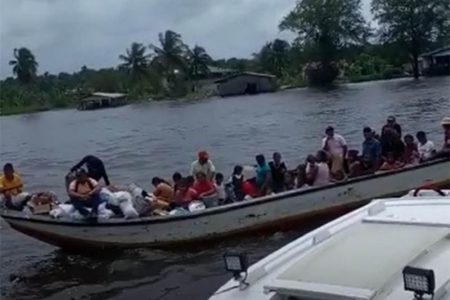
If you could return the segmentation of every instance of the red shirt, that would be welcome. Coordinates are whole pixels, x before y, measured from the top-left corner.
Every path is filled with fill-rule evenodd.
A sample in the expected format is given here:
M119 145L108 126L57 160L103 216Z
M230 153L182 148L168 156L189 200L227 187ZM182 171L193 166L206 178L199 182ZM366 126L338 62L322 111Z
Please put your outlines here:
M257 197L258 197L258 192L256 188L252 183L248 181L244 181L241 186L241 189L244 195L248 195L252 197L252 198Z
M190 188L187 188L185 191L177 190L175 194L175 201L178 203L188 203L198 198L198 194L197 193L194 189Z
M215 187L214 187L213 183L207 180L203 180L205 181L196 181L193 186L193 188L199 195L212 190L213 191L215 191Z

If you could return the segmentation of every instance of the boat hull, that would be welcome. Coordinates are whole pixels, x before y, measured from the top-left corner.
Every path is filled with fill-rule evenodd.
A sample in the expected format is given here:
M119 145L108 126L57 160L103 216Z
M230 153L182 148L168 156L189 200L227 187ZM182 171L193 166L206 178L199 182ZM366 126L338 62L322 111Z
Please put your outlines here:
M273 230L326 214L361 205L374 198L401 194L426 182L441 185L450 183L450 160L432 162L394 172L363 177L341 183L304 190L290 191L275 195L228 205L180 216L145 218L127 221L121 220L113 220L91 224L84 222L73 222L61 220L55 220L45 217L25 217L15 212L3 212L2 217L16 230L40 240L64 248L90 248L94 247L109 248L157 247L168 246L221 238L227 236L263 230Z

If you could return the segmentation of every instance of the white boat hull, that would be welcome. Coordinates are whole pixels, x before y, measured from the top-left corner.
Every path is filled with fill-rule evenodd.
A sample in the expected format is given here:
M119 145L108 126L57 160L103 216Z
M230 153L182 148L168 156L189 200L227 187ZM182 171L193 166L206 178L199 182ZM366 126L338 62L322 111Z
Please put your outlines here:
M270 228L274 229L287 224L300 221L310 217L332 212L346 207L362 205L367 201L374 198L399 194L421 185L427 182L437 184L449 183L450 177L450 160L433 162L391 173L358 178L344 183L329 185L306 190L294 190L275 195L228 205L180 216L142 218L135 220L114 219L93 224L60 220L54 220L47 217L25 217L20 213L8 211L3 212L2 216L14 229L43 241L63 248L108 247L129 248L147 246L161 246L217 238L234 234Z

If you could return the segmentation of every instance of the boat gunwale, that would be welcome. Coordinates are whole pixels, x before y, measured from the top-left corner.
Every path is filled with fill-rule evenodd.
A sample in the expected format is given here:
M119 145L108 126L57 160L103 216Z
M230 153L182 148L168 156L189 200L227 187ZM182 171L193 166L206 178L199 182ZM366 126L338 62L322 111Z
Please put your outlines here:
M0 213L1 217L8 221L8 219L65 226L101 227L104 226L128 226L170 222L174 222L186 219L198 218L206 216L219 214L249 206L261 205L270 202L292 197L334 188L347 185L351 185L363 181L390 176L423 168L443 163L450 162L450 158L442 158L396 170L388 171L376 174L372 174L361 176L340 182L331 183L326 185L302 189L297 189L276 194L239 202L212 208L201 211L181 215L167 216L151 216L128 220L124 219L110 219L106 221L101 221L94 223L89 223L79 220L53 219L49 217L35 216L31 216L16 215L22 212L5 210Z

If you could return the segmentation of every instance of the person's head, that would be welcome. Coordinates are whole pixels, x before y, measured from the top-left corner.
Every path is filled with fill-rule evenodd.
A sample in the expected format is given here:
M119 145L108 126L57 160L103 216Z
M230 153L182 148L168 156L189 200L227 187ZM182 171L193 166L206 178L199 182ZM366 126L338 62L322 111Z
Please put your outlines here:
M404 141L406 145L410 145L414 144L414 139L412 135L408 134L407 133L404 137Z
M319 150L316 155L318 163L319 162L327 162L327 153L324 151L323 150Z
M177 188L182 192L185 192L190 186L190 184L188 178L181 178L179 181Z
M394 152L387 152L386 155L386 163L387 161L390 165L391 164L395 163L395 157Z
M259 166L263 166L264 165L266 161L265 162L265 158L263 154L259 154L255 157L256 159L256 161Z
M153 187L154 185L155 187L159 185L159 184L163 182L163 180L161 178L157 177L153 177L152 180Z
M358 150L355 150L351 149L353 150L349 150L347 154L347 160L350 164L351 163L357 160L358 158L358 154L359 154Z
M198 160L200 164L204 164L208 162L209 158L209 156L207 152L208 151L199 151L198 154Z
M307 156L306 161L308 163L312 165L314 165L317 161L316 156L315 156L311 154Z
M233 175L241 175L243 171L243 167L240 165L236 165L233 170Z
M14 178L14 168L12 164L10 163L6 163L3 168L3 172L6 179L11 180Z
M278 164L281 163L282 156L281 155L279 152L274 152L273 155L273 161Z
M83 183L87 181L88 179L88 175L85 169L81 168L82 169L77 170L76 175L76 179L78 182Z
M445 131L445 132L449 132L450 130L450 117L444 117L441 122L441 124L442 126Z
M176 184L182 179L182 175L178 172L176 172L172 175L172 179L175 184Z
M196 180L200 182L206 181L207 179L206 174L203 172L198 172L196 175Z
M423 131L419 131L418 133L417 131L416 137L417 139L421 144L425 144L427 141L426 133Z
M216 184L221 185L223 183L224 177L222 173L216 173L215 176L215 180Z
M373 138L373 130L369 127L365 127L363 130L364 137L367 141L368 140Z
M325 133L327 136L328 137L332 138L334 135L334 128L332 126L328 126L325 131Z
M195 180L194 176L192 176L190 175L186 177L186 180L189 187L190 187L194 184ZM203 174L205 177L206 179L206 176L203 172Z
M396 119L395 116L389 116L387 119L387 124L390 125L394 125L396 123Z

